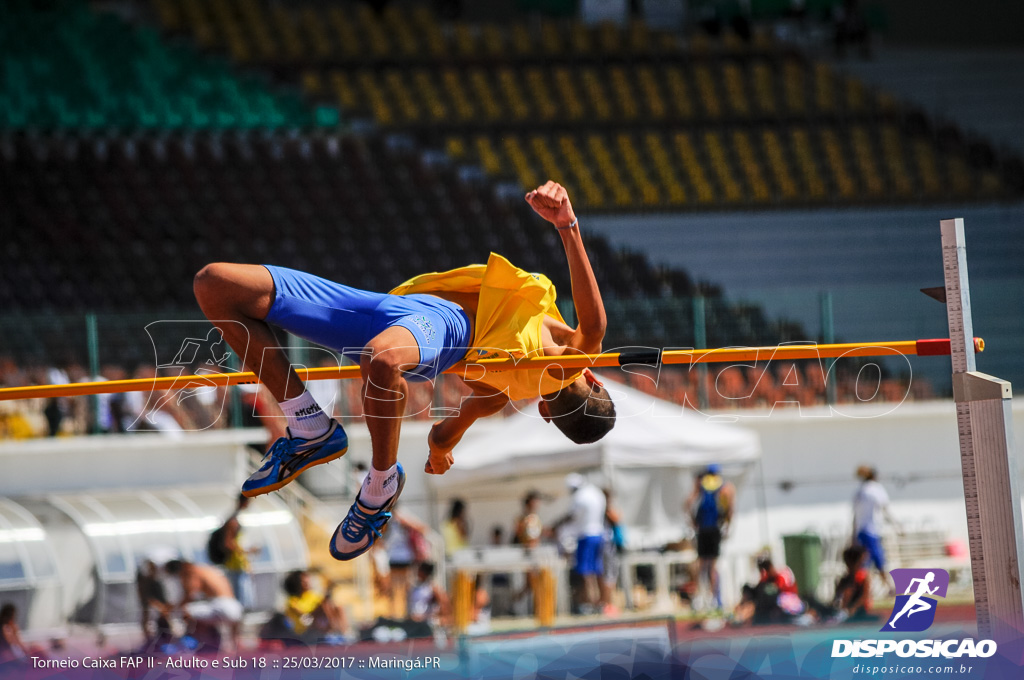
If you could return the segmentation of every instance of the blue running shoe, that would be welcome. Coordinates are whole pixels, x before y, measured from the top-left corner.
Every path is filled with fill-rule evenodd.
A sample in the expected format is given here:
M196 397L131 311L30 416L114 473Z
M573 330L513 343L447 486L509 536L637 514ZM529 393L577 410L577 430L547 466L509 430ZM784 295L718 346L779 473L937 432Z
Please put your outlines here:
M253 497L280 489L311 467L337 459L347 452L348 438L342 426L336 421L332 420L331 428L324 434L314 439L304 439L296 437L283 437L276 440L265 456L263 465L242 484L242 494L247 497Z
M397 463L398 487L394 495L380 508L371 508L362 503L358 494L348 514L335 531L330 544L330 553L335 559L343 561L351 560L368 551L377 539L383 535L392 516L391 511L403 489L406 477L402 465Z

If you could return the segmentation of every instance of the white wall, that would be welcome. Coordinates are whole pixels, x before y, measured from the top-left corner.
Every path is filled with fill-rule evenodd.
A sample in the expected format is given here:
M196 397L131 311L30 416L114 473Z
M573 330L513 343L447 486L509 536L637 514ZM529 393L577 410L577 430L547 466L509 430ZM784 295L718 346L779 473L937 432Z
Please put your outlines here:
M950 401L906 403L887 413L891 406L841 407L846 416L828 413L827 408L804 409L802 414L795 409L766 412L744 412L739 422L759 432L763 450L764 495L768 510L766 519L760 511L757 483L747 484L739 493L738 516L731 536L723 548L727 554L742 555L761 548L765 518L774 555L782 557L782 535L808 530L827 533L851 530L852 522L852 500L858 483L853 473L860 464L874 465L892 500L892 513L905 528L941 528L947 535L966 544L967 530L954 403ZM1014 403L1013 416L1018 462L1024 451L1024 403L1018 400ZM787 492L782 485L792 484ZM756 472L750 482L757 482Z
M246 444L253 443L261 445L267 438L261 429L189 433L174 437L158 434L101 435L69 438L62 437L0 442L0 495L19 496L56 492L107 489L241 483L248 474Z

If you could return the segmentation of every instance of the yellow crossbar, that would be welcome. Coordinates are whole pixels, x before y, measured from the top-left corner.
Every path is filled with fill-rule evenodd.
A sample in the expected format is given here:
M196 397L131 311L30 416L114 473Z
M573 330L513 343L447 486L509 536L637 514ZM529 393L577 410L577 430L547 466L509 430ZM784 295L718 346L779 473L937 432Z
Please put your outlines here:
M829 344L802 344L756 347L737 347L706 349L643 350L586 355L539 357L524 359L488 359L474 362L460 361L445 372L471 380L479 380L487 369L514 370L538 369L555 365L568 369L594 368L633 365L762 362L773 360L788 360L905 355L937 356L950 354L950 343L947 338L903 341ZM99 394L253 384L259 381L253 372L235 372L47 385L0 388L0 400L65 397ZM360 378L360 367L353 365L296 370L303 380ZM975 337L975 350L981 352L984 348L984 340Z

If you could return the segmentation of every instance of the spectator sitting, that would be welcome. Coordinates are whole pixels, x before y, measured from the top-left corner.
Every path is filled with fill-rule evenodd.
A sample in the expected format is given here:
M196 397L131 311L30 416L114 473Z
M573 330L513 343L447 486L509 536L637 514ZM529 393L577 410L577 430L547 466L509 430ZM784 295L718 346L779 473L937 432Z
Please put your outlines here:
M867 552L863 546L853 545L843 551L843 560L847 569L846 574L838 581L835 592L834 605L836 612L833 617L836 622L849 621L865 622L878 620L877 616L869 613L871 607L870 586L870 576L865 564Z
M162 568L169 562L178 556L173 548L158 547L153 549L145 556L136 572L136 585L140 606L140 622L143 634L145 648L157 648L173 642L174 637L170 621L170 615L173 608L168 601L161 575Z
M408 602L408 619L417 622L424 622L446 626L450 623L450 609L448 596L440 585L433 580L435 565L430 562L423 562L418 566L416 580L410 591Z
M344 611L331 600L334 583L327 583L323 594L310 589L309 571L296 570L288 574L283 582L283 588L288 596L284 614L292 630L300 639L313 643L322 638L332 641L342 637L347 633L348 625Z
M197 564L182 560L171 560L163 567L167 574L180 580L184 594L180 607L186 621L198 642L219 650L220 642L219 624L227 624L230 628L235 652L239 652L240 630L244 610L241 604L235 597L229 581L221 570L213 566Z
M20 631L17 621L17 609L14 604L6 603L0 609L0 671L9 671L16 668L27 668L30 663L30 657L42 655L36 650L30 650L23 642L20 636Z
M736 626L748 623L755 625L790 622L805 612L806 607L797 593L795 578L788 567L776 568L769 557L761 556L756 563L760 574L760 581L755 585L744 585L740 604L735 607L733 621Z
M332 644L348 641L346 634L348 626L344 610L333 603L331 597L333 586L329 581L323 594L311 589L308 571L296 570L289 573L282 582L282 588L287 596L284 612L276 612L261 629L259 635L262 647L272 647L274 642L284 646L314 645L321 641Z
M437 627L449 625L451 616L448 596L440 585L433 580L435 567L433 563L424 561L419 564L416 571L416 580L409 592L407 617L403 619L380 617L373 623L361 630L361 641L392 642L420 638L443 637L443 630Z

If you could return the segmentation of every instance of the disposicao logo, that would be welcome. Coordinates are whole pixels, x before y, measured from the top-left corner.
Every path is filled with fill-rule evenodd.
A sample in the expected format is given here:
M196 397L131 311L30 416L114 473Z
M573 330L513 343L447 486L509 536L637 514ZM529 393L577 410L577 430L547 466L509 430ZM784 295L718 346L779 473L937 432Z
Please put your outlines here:
M942 569L895 569L890 572L895 584L897 594L892 612L881 629L885 632L918 632L925 631L933 624L938 603L934 596L946 598L949 582L949 573Z
M939 598L946 598L950 577L946 570L936 569L895 569L890 572L898 594L891 613L880 630L887 633L901 632L905 633L926 631L934 622ZM831 657L879 657L892 652L901 657L943 657L947 658L968 657L989 657L996 653L997 645L993 640L924 639L916 640L875 639L871 640L834 640Z

